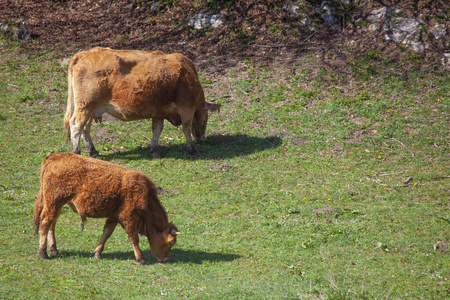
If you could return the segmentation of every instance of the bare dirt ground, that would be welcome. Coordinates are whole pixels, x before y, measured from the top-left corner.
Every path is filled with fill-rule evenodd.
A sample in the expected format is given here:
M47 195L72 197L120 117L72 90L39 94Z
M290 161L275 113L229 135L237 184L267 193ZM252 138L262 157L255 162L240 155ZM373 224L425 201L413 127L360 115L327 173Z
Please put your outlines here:
M341 29L336 31L323 24L314 9L321 1L303 1L304 5L303 11L313 20L316 30L312 31L301 23L301 17L292 16L283 7L289 1L263 0L256 1L244 0L225 1L203 0L196 1L176 0L163 0L156 10L152 10L151 5L158 1L134 0L43 0L39 1L25 0L0 0L0 21L25 21L32 38L22 45L23 51L34 52L53 50L60 52L62 57L69 57L75 52L97 46L103 46L120 49L159 50L182 53L195 61L199 68L211 71L219 71L232 66L245 59L263 62L268 64L277 61L290 65L306 54L312 54L321 57L332 53L333 61L324 62L324 67L332 63L337 69L350 59L363 56L371 51L382 51L384 57L389 56L396 61L409 54L405 49L379 38L382 32L368 34L358 31L357 20L366 18L371 11L382 7L395 5L402 9L402 16L424 19L430 27L440 18L448 18L449 4L444 0L431 1L419 0L395 1L388 0L362 1L356 6L341 10L337 23ZM195 30L188 26L189 20L197 13L220 14L224 20L224 26L203 30ZM445 39L436 40L431 37L426 41L432 46L421 54L428 63L420 64L420 68L431 68L434 61L439 60L445 48Z

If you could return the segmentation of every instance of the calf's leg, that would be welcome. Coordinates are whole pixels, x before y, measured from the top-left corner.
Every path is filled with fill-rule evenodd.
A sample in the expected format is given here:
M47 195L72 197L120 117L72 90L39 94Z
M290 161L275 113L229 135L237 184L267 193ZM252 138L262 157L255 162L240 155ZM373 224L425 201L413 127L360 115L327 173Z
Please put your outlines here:
M101 258L101 254L104 248L104 245L109 237L112 235L118 222L111 219L107 219L104 226L103 233L99 242L95 250L95 256L96 260Z
M41 214L40 226L39 237L39 254L42 259L48 259L47 250L47 236L50 236L52 250L56 250L56 243L54 235L54 228L59 211L57 209L44 207L44 208ZM51 233L49 232L51 228L53 228Z
M49 229L48 236L48 245L50 248L50 253L55 256L57 256L59 253L56 246L55 231L55 227L57 219L59 216L60 210L52 223Z
M127 234L132 244L136 259L141 265L145 265L147 263L143 256L142 252L139 247L139 239L137 231Z
M47 254L47 241L48 227L49 225L43 222L42 221L40 225L39 244L39 254L42 259L47 259L49 258Z
M138 235L137 228L132 222L127 223L123 224L124 228L127 233L128 237L132 244L136 259L141 265L145 265L147 263L143 256L143 254L139 247L139 239Z

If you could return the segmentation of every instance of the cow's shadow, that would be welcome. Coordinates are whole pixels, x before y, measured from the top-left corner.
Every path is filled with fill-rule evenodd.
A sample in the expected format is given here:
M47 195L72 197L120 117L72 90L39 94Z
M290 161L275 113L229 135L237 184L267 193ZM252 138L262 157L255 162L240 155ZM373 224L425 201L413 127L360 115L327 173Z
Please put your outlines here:
M170 258L166 263L170 264L181 263L188 263L201 264L205 262L229 262L240 258L241 255L221 253L214 253L199 251L179 249L173 249L170 254ZM135 260L135 256L133 251L119 252L104 251L102 254L102 260ZM63 249L57 257L52 256L51 259L70 257L74 259L78 257L83 258L94 258L94 252L72 250L64 251ZM150 250L144 250L143 254L148 264L158 263L156 259L151 254Z
M279 136L257 137L242 134L236 135L227 135L215 134L206 137L202 142L196 143L201 155L192 155L187 152L186 144L168 145L159 145L160 154L162 158L174 158L190 160L204 159L208 160L225 159L240 156L244 156L278 147L282 144L282 140ZM122 151L118 150L110 153L102 153L102 158L106 160L110 160L119 158L124 159L140 159L145 158L152 159L153 157L149 145L144 147L138 147L133 149Z

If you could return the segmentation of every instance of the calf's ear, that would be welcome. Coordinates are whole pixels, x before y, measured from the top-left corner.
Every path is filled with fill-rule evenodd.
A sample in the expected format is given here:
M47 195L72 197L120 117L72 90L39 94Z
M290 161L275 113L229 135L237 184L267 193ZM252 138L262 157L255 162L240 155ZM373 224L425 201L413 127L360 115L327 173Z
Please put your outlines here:
M164 231L163 236L165 240L169 243L175 240L176 236L180 234L175 228L172 228L171 231L169 230Z
M212 112L218 110L219 113L220 111L221 104L212 103L212 102L205 101L205 109Z

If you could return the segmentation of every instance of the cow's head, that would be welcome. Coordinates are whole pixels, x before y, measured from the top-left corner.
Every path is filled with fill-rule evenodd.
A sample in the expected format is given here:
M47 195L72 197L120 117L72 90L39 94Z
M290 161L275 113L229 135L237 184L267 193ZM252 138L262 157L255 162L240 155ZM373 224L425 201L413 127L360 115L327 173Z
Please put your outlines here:
M168 260L171 248L175 245L176 241L176 236L181 233L177 230L176 226L169 222L169 227L163 231L155 234L148 238L151 250L152 255L160 262L164 262Z
M221 106L222 105L214 103L206 101L205 100L205 105L201 108L196 110L193 121L192 126L192 134L194 138L196 141L200 141L204 139L205 137L206 127L208 119L208 111L212 111L219 110Z

